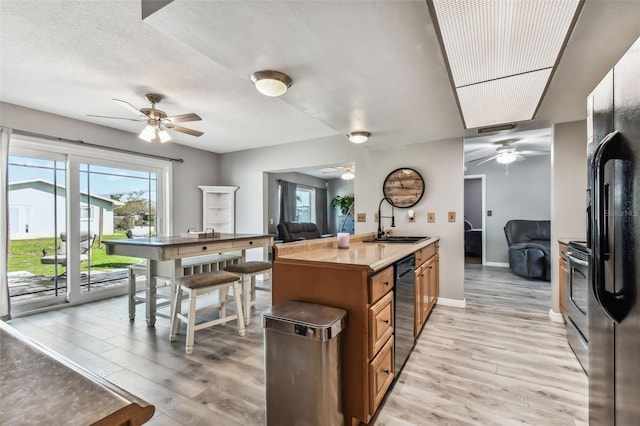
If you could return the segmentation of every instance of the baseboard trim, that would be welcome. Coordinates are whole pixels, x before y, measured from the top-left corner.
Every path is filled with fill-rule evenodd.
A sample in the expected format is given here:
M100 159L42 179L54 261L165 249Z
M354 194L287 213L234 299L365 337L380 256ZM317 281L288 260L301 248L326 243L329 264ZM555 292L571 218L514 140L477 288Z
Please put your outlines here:
M562 313L558 313L550 309L549 312L549 317L551 320L551 321L564 323L564 315L563 317Z
M439 296L436 303L445 306L449 306L453 307L462 308L464 309L466 306L466 299L458 300L460 299L455 299L441 298Z
M508 268L509 266L509 264L508 263L496 262L487 262L486 261L485 266L499 267L503 267Z

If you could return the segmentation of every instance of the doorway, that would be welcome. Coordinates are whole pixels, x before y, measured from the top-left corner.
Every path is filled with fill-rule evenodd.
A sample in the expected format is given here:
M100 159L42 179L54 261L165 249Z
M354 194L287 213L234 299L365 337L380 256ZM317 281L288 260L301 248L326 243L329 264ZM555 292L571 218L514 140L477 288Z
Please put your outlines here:
M464 180L464 236L465 264L486 264L486 194L485 175L465 175Z

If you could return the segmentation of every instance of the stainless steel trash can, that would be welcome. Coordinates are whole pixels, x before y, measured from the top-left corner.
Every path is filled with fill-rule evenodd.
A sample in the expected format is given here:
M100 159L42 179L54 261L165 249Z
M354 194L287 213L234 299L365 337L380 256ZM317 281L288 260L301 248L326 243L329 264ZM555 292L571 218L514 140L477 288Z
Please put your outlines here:
M266 426L327 426L344 425L344 420L341 404L341 373L340 334L346 325L347 310L315 304L295 301L286 301L262 312L262 325L264 329L265 353L266 409Z

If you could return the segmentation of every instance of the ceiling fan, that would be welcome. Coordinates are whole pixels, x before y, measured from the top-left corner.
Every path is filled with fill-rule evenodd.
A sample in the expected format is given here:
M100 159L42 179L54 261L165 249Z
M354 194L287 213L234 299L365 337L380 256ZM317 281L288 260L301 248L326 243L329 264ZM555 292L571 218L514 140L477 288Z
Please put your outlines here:
M509 164L515 161L521 161L526 159L525 156L544 155L550 154L548 151L530 150L518 150L513 144L517 143L520 139L511 139L498 142L497 141L496 154L479 158L478 159L470 160L469 163L472 163L476 166L486 163L494 159L501 164Z
M171 136L167 133L166 129L179 132L198 137L203 135L203 132L175 125L175 123L183 122L198 121L202 118L194 113L190 113L172 116L168 116L165 112L156 108L156 105L161 102L164 97L163 95L150 93L145 95L146 99L151 103L151 108L144 108L138 109L131 104L125 101L117 99L112 99L120 105L137 116L136 118L117 117L87 114L89 116L94 117L144 122L146 121L147 125L138 136L149 143L158 140L162 143L172 140Z

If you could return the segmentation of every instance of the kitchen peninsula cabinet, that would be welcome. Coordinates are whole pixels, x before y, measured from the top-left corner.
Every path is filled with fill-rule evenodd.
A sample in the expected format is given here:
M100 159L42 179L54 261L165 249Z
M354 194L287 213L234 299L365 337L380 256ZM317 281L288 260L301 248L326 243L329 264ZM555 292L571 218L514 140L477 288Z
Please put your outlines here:
M415 307L414 330L414 335L417 339L429 315L436 303L439 295L439 263L438 244L437 242L422 249L416 253L415 286Z
M437 263L437 238L432 238L416 244L397 244L363 243L376 234L351 235L350 249L338 249L336 237L274 245L272 288L273 305L277 305L287 300L295 300L347 309L347 325L341 334L342 388L342 403L345 425L356 425L361 422L369 423L394 380L396 373L394 369L394 263L413 253L419 254L422 249L429 248L425 253L433 263L424 263L427 276L431 277L428 266ZM437 283L426 288L437 289Z

